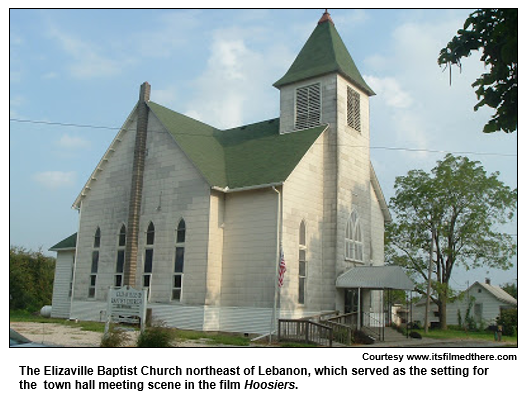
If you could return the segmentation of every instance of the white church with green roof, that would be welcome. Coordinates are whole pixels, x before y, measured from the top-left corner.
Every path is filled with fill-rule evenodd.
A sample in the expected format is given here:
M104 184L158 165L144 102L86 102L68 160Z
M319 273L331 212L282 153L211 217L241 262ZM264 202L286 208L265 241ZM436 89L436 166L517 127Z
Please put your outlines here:
M381 189L370 161L369 97L375 94L362 77L337 31L329 14L325 12L310 37L285 75L273 84L280 92L280 117L226 130L220 130L171 110L150 100L150 84L143 83L139 100L73 204L79 213L79 232L51 247L58 254L51 316L105 321L109 288L127 286L148 290L148 305L153 318L171 326L186 329L254 333L268 333L275 305L278 318L314 317L335 312L360 312L362 324L367 320L383 322L382 289L411 289L412 285L398 267L384 267L384 226L391 218ZM278 257L282 249L287 268L281 288L277 286Z

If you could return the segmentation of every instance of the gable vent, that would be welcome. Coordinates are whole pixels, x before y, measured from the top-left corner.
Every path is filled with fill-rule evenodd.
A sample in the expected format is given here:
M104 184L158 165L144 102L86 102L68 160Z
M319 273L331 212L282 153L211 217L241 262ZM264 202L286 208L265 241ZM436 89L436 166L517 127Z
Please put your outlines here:
M297 88L296 93L296 112L295 129L300 130L320 125L321 123L321 96L320 83L316 83L308 86Z

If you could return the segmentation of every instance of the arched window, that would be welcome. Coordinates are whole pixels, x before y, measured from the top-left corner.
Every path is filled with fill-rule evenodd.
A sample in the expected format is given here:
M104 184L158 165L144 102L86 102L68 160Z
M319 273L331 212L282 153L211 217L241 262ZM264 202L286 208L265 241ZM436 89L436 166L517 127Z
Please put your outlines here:
M179 243L184 243L185 241L185 234L186 228L185 221L182 219L181 219L178 225L177 230L177 238L176 242Z
M118 236L118 244L116 260L116 269L114 285L117 287L121 287L123 284L123 277L125 257L126 235L126 228L124 224L123 224L120 229Z
M120 247L124 247L126 244L126 228L124 224L121 227L119 234L118 245Z
M184 264L185 246L186 230L186 226L185 222L182 218L177 226L176 235L175 259L173 279L172 296L172 300L180 301L181 299L183 280Z
M89 286L88 291L88 298L95 298L96 285L98 269L99 257L99 252L101 236L101 232L99 227L97 227L94 236L93 248L92 253L92 260L90 278Z
M95 248L99 248L100 246L101 232L99 226L96 230L94 237L94 243L93 247Z
M305 302L306 285L307 267L306 254L307 250L306 243L306 229L305 222L301 221L299 228L299 270L298 275L299 279L298 288L298 304L304 304Z
M153 269L154 244L155 234L155 229L154 225L151 221L147 229L146 238L145 256L144 260L143 287L150 288L151 284L151 280Z
M363 249L363 236L362 231L361 224L357 210L354 208L348 220L346 229L345 242L345 259L357 262L364 262Z
M150 222L150 223L147 230L147 235L146 244L149 245L153 245L154 243L155 234L155 230L154 226L152 222Z

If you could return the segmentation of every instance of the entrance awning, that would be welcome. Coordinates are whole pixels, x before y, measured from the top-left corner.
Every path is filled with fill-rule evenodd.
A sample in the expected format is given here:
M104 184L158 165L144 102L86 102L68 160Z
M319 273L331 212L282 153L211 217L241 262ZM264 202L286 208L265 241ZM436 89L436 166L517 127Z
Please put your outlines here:
M338 277L336 283L336 288L357 288L380 289L414 290L414 283L408 277L400 266L364 266L362 267L354 267L345 272Z

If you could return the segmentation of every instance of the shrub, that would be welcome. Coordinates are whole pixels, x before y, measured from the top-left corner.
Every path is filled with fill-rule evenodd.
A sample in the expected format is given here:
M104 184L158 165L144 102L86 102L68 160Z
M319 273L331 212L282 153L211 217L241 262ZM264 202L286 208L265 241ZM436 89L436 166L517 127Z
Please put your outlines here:
M503 325L503 335L512 336L516 334L518 323L518 312L517 307L513 309L503 310L500 316L497 321L497 325Z
M137 341L137 347L146 348L158 348L173 347L172 343L175 338L175 334L173 330L164 326L159 325L155 325L150 327L145 328L140 334Z
M10 310L25 310L31 313L40 310L42 306L51 304L52 299L53 285L55 266L55 259L51 257L46 257L41 250L34 252L21 247L11 246L9 258L9 306Z
M103 335L101 340L100 347L105 347L109 348L118 347L122 347L126 345L130 341L130 337L128 333L124 329L111 326L108 332Z

